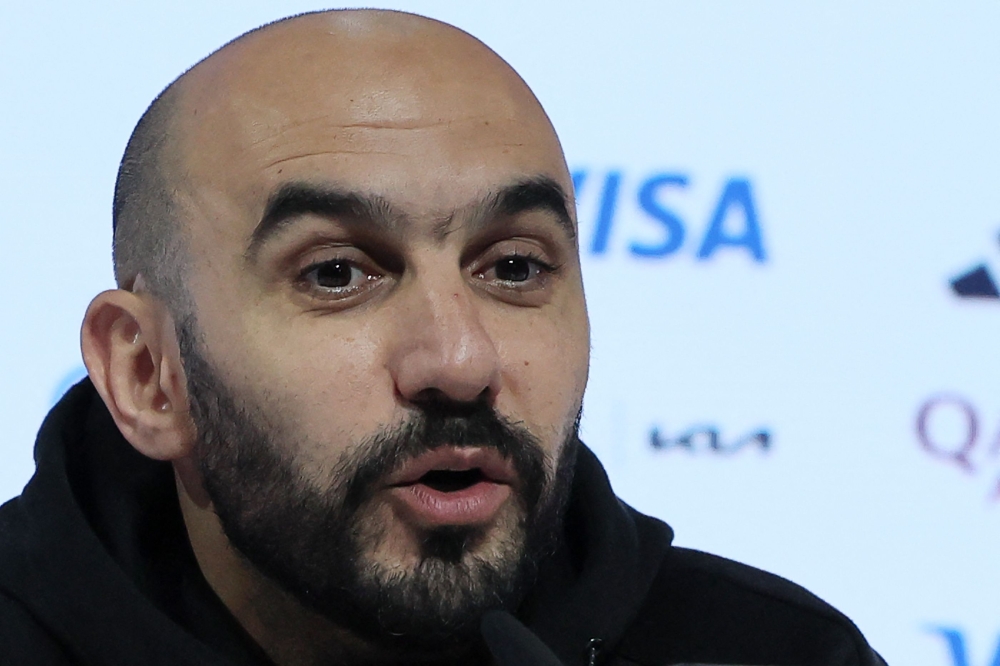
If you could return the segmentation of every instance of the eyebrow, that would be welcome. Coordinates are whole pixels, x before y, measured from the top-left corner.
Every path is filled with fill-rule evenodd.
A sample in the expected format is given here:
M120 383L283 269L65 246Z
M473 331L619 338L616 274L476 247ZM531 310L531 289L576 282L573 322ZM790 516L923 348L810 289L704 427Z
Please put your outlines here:
M395 229L401 218L394 210L387 200L377 195L300 182L291 182L283 185L269 198L261 219L254 229L245 256L252 258L263 244L295 221L298 217L309 214L325 217L369 222L388 231Z
M310 214L357 223L371 224L387 232L397 231L406 216L396 210L388 200L378 195L304 182L291 182L283 185L269 197L260 221L253 231L245 255L252 259L263 245L302 216ZM473 206L471 225L475 228L486 227L499 216L512 216L533 210L542 210L551 213L571 241L576 242L576 229L569 212L568 198L562 187L553 179L547 176L537 176L517 181L500 189Z
M553 179L547 176L537 176L532 178L521 180L502 188L487 200L487 204L478 206L473 218L473 226L486 226L497 214L511 216L534 210L546 211L554 215L559 225L571 241L576 242L576 227L570 214L569 200L563 188Z

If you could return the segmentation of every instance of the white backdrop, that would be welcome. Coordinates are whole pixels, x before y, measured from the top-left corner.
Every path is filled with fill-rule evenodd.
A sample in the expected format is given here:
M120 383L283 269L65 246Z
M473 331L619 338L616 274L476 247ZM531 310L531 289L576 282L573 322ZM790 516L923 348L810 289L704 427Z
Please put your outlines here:
M849 614L892 665L900 666L1000 666L1000 298L958 297L950 282L980 265L1000 279L1000 5L995 2L517 2L481 3L412 0L385 3L452 22L485 40L525 77L553 118L577 178L586 281L594 331L594 361L585 410L584 439L599 453L624 499L674 525L679 544L724 554L797 580ZM154 95L178 73L230 38L265 21L320 6L307 1L117 3L5 3L0 12L0 275L4 283L0 399L6 433L0 442L0 499L15 495L31 474L33 433L58 393L79 371L78 326L91 295L110 286L110 203L118 160L135 122ZM990 292L983 279L962 291Z

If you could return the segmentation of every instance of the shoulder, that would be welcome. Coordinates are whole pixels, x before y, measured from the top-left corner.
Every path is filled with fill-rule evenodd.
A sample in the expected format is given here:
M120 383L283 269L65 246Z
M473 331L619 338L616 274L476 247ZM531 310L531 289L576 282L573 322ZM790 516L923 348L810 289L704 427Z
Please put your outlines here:
M847 617L803 588L775 575L707 553L681 548L669 548L642 608L616 652L637 664L700 663L738 664L746 663L795 664L803 666L878 666L884 663L868 645L859 630Z
M7 664L61 666L68 666L73 663L61 647L21 604L0 591L0 663Z
M22 571L25 563L24 542L27 537L23 523L20 498L13 498L0 507L0 664L23 664L27 666L35 664L50 664L57 666L72 663L59 645L21 602L9 595L5 590L9 578L17 576L17 572Z

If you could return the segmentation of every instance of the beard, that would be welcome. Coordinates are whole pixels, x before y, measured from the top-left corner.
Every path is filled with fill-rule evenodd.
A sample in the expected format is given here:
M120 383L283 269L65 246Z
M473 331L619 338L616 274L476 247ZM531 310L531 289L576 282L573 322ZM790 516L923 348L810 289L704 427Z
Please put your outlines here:
M180 354L187 377L192 417L198 432L196 459L203 481L227 539L241 557L310 609L365 640L387 648L438 652L470 644L477 639L480 618L491 609L515 610L533 584L540 562L556 549L562 536L562 517L567 504L577 450L579 417L571 424L556 464L550 464L535 435L505 418L484 402L460 403L445 401L421 404L408 420L386 427L347 448L319 484L292 454L310 446L273 404L227 386L201 350L193 317L179 325ZM404 563L387 553L390 514L375 498L388 476L410 459L444 445L459 447L491 447L511 463L518 476L510 497L491 526L446 526L417 530L417 557Z

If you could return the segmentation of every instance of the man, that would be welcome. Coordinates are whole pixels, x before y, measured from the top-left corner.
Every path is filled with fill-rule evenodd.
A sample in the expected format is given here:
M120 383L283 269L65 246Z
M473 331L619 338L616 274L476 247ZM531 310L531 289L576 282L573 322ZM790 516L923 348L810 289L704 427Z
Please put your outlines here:
M36 448L37 472L21 496L0 508L0 662L14 664L677 664L882 664L849 620L793 584L733 562L670 546L671 529L617 501L598 461L578 440L577 429L589 362L589 334L578 255L572 185L556 135L533 94L505 62L469 35L428 19L395 12L339 11L293 17L242 36L200 63L165 90L141 119L127 147L115 193L115 270L119 288L96 296L84 319L81 346L90 377L66 394L43 425Z

